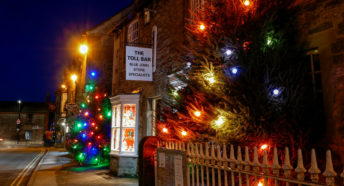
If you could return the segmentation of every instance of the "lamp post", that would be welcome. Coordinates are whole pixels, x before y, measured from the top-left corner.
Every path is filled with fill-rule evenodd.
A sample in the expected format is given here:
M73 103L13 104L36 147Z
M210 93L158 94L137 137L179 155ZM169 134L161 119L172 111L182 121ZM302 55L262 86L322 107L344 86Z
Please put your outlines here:
M86 44L82 44L81 46L80 44L79 51L83 56L82 68L81 75L79 92L82 93L84 92L85 83L86 79L86 72L87 60L88 46Z
M16 122L16 138L17 144L19 144L20 136L19 137L20 129L20 123L21 125L20 116L20 112L21 100L19 100L17 101L18 105L18 118Z
M71 76L71 80L73 81L72 89L71 102L72 104L75 103L75 98L76 92L75 88L76 90L76 82L77 78L78 78L76 74L72 74Z

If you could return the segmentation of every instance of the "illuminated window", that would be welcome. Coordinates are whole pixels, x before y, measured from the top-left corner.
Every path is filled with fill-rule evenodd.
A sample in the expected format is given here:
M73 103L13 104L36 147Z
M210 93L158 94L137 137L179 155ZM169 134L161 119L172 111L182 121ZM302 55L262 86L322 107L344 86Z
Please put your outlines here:
M137 137L138 131L138 111L139 95L121 95L111 98L112 108L112 113L111 146L111 151L116 154L123 155L137 155L138 135Z
M137 41L139 37L138 21L139 20L134 20L128 27L127 41L130 43Z

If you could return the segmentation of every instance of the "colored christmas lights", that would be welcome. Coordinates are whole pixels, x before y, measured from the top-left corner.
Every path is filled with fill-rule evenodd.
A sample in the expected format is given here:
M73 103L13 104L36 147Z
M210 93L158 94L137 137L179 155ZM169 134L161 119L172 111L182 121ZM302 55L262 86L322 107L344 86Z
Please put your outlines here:
M199 111L195 111L194 114L196 117L200 117L201 116L201 112Z
M85 87L85 92L84 99L81 99L79 104L81 108L81 111L78 117L74 120L74 125L70 127L74 130L71 131L71 137L72 139L68 145L70 151L75 154L75 158L82 164L88 164L109 163L109 151L108 142L109 138L108 133L110 123L111 113L111 105L107 97L107 93L98 91L103 90L99 87L95 88L95 78L97 74L91 72L92 82L88 82L88 83ZM108 117L104 117L103 113L104 114Z

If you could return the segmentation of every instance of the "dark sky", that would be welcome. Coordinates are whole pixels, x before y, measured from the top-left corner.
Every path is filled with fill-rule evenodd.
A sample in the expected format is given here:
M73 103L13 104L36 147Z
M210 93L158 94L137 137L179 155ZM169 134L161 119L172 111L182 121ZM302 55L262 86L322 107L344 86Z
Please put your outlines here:
M24 101L45 101L45 97L48 92L52 95L59 85L60 79L60 72L63 67L68 61L68 49L67 44L73 37L81 35L82 32L101 23L132 2L132 0L31 0L0 0L0 60L1 66L0 79L2 83L0 90L0 101L14 101L20 99Z

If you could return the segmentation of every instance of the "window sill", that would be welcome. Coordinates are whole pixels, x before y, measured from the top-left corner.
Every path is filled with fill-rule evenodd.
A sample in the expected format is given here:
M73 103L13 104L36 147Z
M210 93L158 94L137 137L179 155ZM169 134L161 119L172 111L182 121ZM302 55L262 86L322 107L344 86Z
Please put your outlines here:
M134 158L138 158L138 155L134 153L121 153L113 151L111 153L110 151L110 156L113 157L123 157Z

